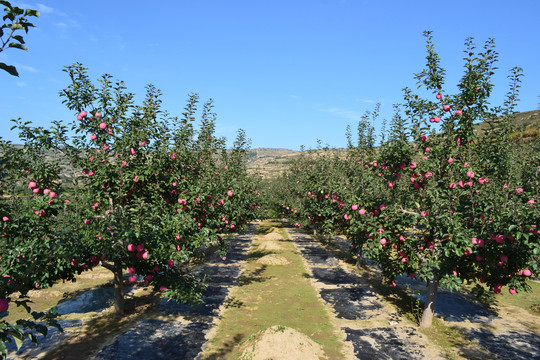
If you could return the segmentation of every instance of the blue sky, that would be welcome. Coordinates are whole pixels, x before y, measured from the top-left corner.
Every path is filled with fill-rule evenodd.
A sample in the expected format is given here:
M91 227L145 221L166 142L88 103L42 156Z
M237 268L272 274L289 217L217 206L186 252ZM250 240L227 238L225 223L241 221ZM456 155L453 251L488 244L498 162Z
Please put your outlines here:
M146 84L151 83L163 91L163 108L180 117L189 92L198 92L202 100L214 98L218 135L227 137L232 143L238 128L244 128L254 148L263 147L299 149L301 145L315 149L317 139L333 147L345 147L345 126L355 127L361 114L382 102L381 119L392 117L392 104L401 102L403 87L417 88L413 74L422 70L426 53L422 31L432 29L435 44L447 73L447 91L453 92L462 73L463 43L468 36L474 37L479 48L492 36L500 54L492 104L501 104L508 88L507 71L516 65L525 69L518 111L537 110L540 96L540 20L540 2L536 0L449 1L299 0L249 1L222 0L172 1L66 1L11 1L18 6L40 10L41 17L33 20L37 27L24 36L29 52L12 49L0 53L0 61L17 66L20 74L19 79L0 71L0 137L16 142L17 134L10 132L10 119L20 117L37 125L48 126L52 120L69 120L74 116L62 104L57 92L68 85L68 77L61 69L77 61L85 64L94 80L106 72L125 82L129 90L142 99Z

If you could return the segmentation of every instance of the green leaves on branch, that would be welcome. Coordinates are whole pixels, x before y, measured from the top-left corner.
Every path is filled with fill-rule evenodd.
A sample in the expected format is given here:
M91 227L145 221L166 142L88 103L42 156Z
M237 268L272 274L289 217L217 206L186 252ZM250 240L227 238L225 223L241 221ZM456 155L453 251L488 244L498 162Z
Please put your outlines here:
M14 33L17 31L24 30L27 34L30 27L35 27L35 25L27 20L27 17L39 17L40 15L37 10L26 9L26 10L13 6L7 1L0 1L0 5L3 5L5 13L3 17L4 24L0 25L0 40L1 42L0 53L8 48L14 48L27 51L28 49L24 46L25 42L22 36ZM0 62L0 69L5 71L14 76L20 76L14 66Z

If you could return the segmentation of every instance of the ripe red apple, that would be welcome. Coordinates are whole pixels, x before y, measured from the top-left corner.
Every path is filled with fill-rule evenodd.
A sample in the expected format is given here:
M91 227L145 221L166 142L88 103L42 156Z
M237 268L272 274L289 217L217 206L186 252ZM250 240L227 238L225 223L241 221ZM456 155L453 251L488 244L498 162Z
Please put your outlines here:
M90 261L94 266L99 264L99 260L97 256L93 255L91 256L90 257Z
M442 95L443 94L440 93L436 94L436 99L440 99L438 100L442 99Z
M0 311L7 311L9 307L9 302L5 299L0 299Z
M532 273L531 272L529 269L524 269L522 273L523 275L527 277L531 276Z
M128 270L129 274L133 274L132 275L136 273L136 269L133 267L129 267Z
M29 188L35 188L37 185L38 184L34 181L31 181L29 184Z
M103 130L107 128L107 124L105 122L101 122L103 123L100 123L99 128Z
M128 243L127 250L131 252L137 251L136 250L136 245L132 243L130 243L129 245Z

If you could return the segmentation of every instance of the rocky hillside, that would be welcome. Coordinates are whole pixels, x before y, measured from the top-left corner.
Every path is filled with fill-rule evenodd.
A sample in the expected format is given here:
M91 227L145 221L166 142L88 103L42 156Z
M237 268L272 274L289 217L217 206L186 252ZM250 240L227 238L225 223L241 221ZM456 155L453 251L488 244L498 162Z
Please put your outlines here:
M265 178L275 177L277 176L286 169L293 159L301 154L302 152L285 149L257 148L249 151L248 156L248 168L250 172L258 174Z

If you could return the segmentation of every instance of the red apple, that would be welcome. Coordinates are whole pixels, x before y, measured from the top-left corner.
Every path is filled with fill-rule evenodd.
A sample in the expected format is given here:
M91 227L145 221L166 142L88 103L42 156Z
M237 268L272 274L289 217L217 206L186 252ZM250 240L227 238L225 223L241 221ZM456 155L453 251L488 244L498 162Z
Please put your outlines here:
M9 304L7 300L5 299L0 299L0 311L7 311L9 307Z

